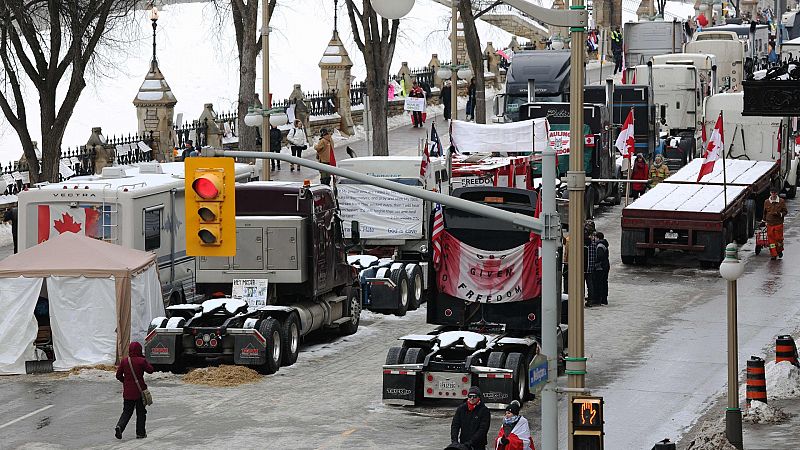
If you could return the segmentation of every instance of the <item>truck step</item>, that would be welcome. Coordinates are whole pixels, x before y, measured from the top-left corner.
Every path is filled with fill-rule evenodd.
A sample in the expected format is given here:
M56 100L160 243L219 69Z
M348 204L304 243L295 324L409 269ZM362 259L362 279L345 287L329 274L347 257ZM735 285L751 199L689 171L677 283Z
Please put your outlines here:
M351 320L351 316L345 316L347 317L343 317L337 320L332 322L331 326L338 326L344 323L346 323L350 321Z

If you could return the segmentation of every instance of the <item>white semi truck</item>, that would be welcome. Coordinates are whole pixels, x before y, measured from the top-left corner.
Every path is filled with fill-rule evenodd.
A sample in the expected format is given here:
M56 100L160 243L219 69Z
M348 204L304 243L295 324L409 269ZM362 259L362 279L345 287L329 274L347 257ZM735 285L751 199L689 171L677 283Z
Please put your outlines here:
M684 53L713 55L717 66L717 72L718 88L712 93L725 92L734 92L741 91L741 83L745 77L744 63L747 53L748 43L740 39L735 31L717 30L715 27L714 31L704 31L695 33L691 42L685 43Z
M196 300L195 277L195 258L186 255L184 204L184 163L164 163L152 162L125 166L104 167L101 175L82 176L58 183L40 183L20 193L18 197L19 231L19 249L27 249L63 232L76 232L126 247L156 253L165 304L173 305ZM236 164L235 168L237 181L244 182L255 178L254 165Z
M365 254L349 256L349 260L360 272L364 307L378 311L391 312L400 315L417 308L424 300L429 286L427 262L430 250L429 241L432 215L430 204L416 198L352 180L340 179L337 183L337 198L344 223L344 234L349 235L352 221L359 221L361 240ZM449 193L449 178L443 158L432 158L424 176L420 176L421 156L390 156L386 157L362 157L347 159L337 162L340 168L428 190Z

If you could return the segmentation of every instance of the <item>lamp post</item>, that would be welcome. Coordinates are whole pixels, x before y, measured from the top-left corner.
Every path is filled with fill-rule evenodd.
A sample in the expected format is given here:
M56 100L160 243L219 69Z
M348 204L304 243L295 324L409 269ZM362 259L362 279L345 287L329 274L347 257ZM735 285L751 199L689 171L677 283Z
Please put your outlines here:
M151 8L149 12L149 17L152 22L153 36L153 53L151 65L155 66L157 64L156 59L156 37L157 21L159 18L159 12L157 7L153 4L151 4ZM154 67L150 69L154 70Z
M584 62L583 47L585 29L588 24L588 14L583 0L575 0L569 11L553 10L535 5L526 0L503 0L507 4L546 24L569 28L573 34L571 62L570 131L572 136L582 136L584 123L583 99L584 79L583 66ZM557 332L558 322L555 280L542 276L542 350L548 361L548 377L542 392L542 448L549 449L558 449L558 406L556 389L557 371ZM584 287L582 270L570 271L569 280L570 291L569 310L570 324L568 332L570 356L567 360L567 372L569 376L569 387L567 391L572 394L584 392L584 376L586 372L586 359L583 355L583 299ZM568 173L569 203L569 221L571 229L579 233L583 228L583 204L585 181L583 139L571 139L570 158L570 169ZM374 9L379 13L385 7L402 3L409 12L415 0L371 0ZM579 268L583 265L583 251L577 244L569 248L569 262ZM455 15L457 11L455 0L451 0L454 21L453 32L456 37ZM572 437L572 423L570 418L569 438L569 448L573 448ZM453 50L455 63L455 39L453 39ZM455 115L455 106L451 109Z
M262 143L262 151L266 152L269 151L268 143L269 137L269 126L280 126L288 123L288 116L283 108L278 107L269 109L265 107L261 108L252 106L248 108L248 113L244 119L245 125L252 127L258 128L261 135ZM269 169L265 163L262 167L262 180L269 180ZM263 145L266 141L267 146Z
M264 106L262 112L267 110L267 114L263 114L261 127L262 141L261 150L265 153L269 151L269 125L270 119L268 111L271 106L271 98L269 84L269 48L270 16L268 2L263 0L262 5L262 26L261 30L262 38L262 62L263 74L262 87L264 98ZM262 171L260 179L266 181L270 181L270 171L266 161L262 161Z
M727 326L728 334L727 338L728 366L728 401L725 418L726 437L730 443L738 449L743 449L742 424L742 413L739 407L738 386L738 334L737 303L737 279L741 277L744 272L744 263L739 260L737 244L731 243L726 247L725 258L720 266L720 274L727 282Z

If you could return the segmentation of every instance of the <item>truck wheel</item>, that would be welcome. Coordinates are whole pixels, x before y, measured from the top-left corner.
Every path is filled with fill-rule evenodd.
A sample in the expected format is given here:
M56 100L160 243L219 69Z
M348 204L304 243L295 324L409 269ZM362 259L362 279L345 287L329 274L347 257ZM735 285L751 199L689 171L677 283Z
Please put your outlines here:
M633 265L635 262L635 257L631 255L622 255L621 258L622 263L626 265Z
M487 360L487 367L494 368L503 368L505 360L505 353L501 352L491 352Z
M398 316L404 316L408 310L409 304L408 300L409 294L409 282L405 271L402 267L391 271L390 276L391 281L397 286L394 293L395 301L398 306L394 313Z
M507 355L504 368L514 370L513 378L515 389L513 398L523 403L527 397L528 392L527 379L525 367L525 357L520 353L512 352Z
M344 323L339 326L339 333L344 336L355 334L358 329L360 321L360 314L362 309L361 290L355 286L346 287L346 294L347 298L345 307L347 308L347 314L350 318L349 322Z
M281 338L283 344L281 366L292 366L297 360L299 352L300 334L300 326L298 317L296 313L291 313L283 323L281 327Z
M426 355L423 349L415 347L416 348L408 348L403 359L403 364L419 364L423 362Z
M264 318L258 328L259 333L266 339L266 359L265 363L256 369L263 374L273 374L279 370L281 361L281 353L282 346L281 331L279 322L275 319L271 317Z
M393 365L402 364L405 359L405 354L408 349L404 347L392 347L388 350L385 362L386 365Z
M786 197L789 199L793 199L796 197L797 193L797 183L796 181L794 185L789 185L787 190Z
M749 238L748 231L748 222L749 218L746 210L740 213L734 220L733 227L734 240L735 240L737 244L742 245L746 244L746 243Z
M590 185L586 187L585 194L584 202L585 208L585 219L594 219L594 190L593 186Z
M421 304L423 295L424 285L422 271L419 265L415 264L407 264L405 267L409 283L409 287L408 310L417 310Z

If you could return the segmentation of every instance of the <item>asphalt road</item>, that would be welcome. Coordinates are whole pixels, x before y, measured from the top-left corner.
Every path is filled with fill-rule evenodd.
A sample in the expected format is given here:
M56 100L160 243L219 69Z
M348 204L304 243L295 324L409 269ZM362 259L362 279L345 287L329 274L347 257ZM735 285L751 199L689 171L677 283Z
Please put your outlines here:
M133 440L132 427L122 442L113 439L113 427L121 408L121 385L109 374L86 373L65 378L54 375L0 377L0 448L132 448L156 445L160 447L293 448L444 448L449 441L449 423L454 404L429 403L415 408L387 407L380 402L381 367L387 350L402 334L426 332L433 327L426 325L424 308L400 318L367 313L357 334L346 338L329 335L316 336L305 344L297 363L255 383L232 388L214 388L185 384L175 375L160 374L149 381L156 403L150 408L147 440ZM586 310L586 344L589 372L586 385L606 400L606 449L648 448L666 436L677 441L725 391L725 285L715 270L699 270L690 258L675 254L663 256L653 267L623 266L618 258L620 206L598 208L596 223L612 245L612 267L609 306ZM752 354L757 355L779 334L795 330L800 309L795 300L800 289L789 269L800 262L797 204L789 201L790 217L787 224L787 251L783 262L752 254L752 239L741 251L747 262L747 272L739 282L740 365ZM539 402L529 402L522 411L530 420L538 444ZM561 447L565 446L566 424L561 420ZM499 427L499 414L495 414L491 433Z

